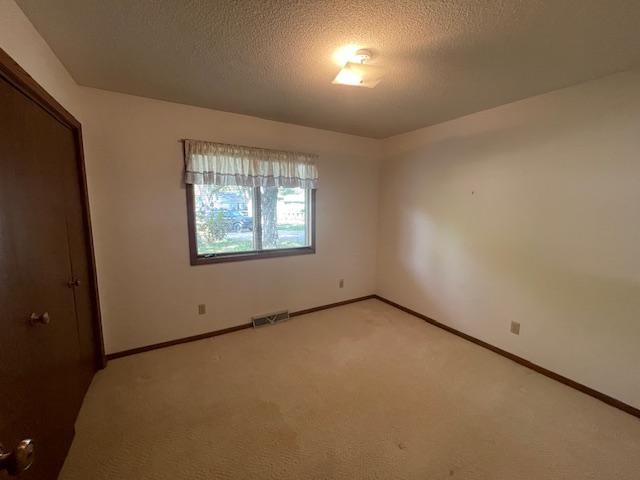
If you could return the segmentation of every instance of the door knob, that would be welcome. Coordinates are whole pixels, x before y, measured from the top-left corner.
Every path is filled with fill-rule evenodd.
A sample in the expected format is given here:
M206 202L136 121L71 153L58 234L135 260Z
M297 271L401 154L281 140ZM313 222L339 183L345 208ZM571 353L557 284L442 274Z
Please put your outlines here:
M67 285L70 289L71 288L80 286L81 283L79 279L73 279L69 281L68 280Z
M48 325L50 322L50 317L47 311L43 313L44 314L38 315L35 313L31 313L30 317L29 318L29 323L32 325L42 324L43 325Z
M18 475L28 469L33 464L35 446L33 440L29 439L25 439L20 442L12 452L6 452L0 443L0 471L5 470L11 475L14 476Z

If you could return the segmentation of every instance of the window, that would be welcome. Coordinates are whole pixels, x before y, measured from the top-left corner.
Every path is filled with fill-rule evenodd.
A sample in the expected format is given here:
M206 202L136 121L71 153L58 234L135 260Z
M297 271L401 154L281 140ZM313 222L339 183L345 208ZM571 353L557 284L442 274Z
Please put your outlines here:
M185 179L187 186L187 197L190 253L192 265L310 253L315 253L315 188L317 184L317 171L314 164L308 161L309 154L301 154L185 140Z
M241 260L250 258L280 256L314 252L313 224L314 190L285 187L257 187L202 185L192 185L188 187L189 202L189 213L192 226L190 230L191 242L195 247L192 263L213 263L219 261Z

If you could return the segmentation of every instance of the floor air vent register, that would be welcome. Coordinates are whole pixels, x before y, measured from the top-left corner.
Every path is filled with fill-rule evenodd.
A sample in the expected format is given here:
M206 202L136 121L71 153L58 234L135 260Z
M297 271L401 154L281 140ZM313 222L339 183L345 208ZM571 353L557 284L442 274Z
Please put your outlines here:
M275 324L286 320L290 318L288 310L281 311L263 315L255 316L251 318L252 322L254 328Z

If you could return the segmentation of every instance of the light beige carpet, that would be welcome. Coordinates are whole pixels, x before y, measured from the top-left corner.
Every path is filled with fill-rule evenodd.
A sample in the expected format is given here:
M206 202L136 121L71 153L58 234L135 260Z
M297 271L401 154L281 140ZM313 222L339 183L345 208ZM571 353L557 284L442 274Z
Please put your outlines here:
M587 479L638 480L640 476L640 420L375 300L370 300L296 318L280 325L241 332L115 360L93 382L78 420L76 437L60 478L67 480L132 479L431 479L500 480Z

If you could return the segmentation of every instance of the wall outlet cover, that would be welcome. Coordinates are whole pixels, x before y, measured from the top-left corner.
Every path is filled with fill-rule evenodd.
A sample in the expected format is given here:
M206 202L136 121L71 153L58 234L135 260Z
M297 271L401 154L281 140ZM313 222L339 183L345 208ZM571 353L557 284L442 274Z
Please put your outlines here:
M516 334L514 335L519 335L520 331L520 323L513 321L512 320L510 329L511 333Z

